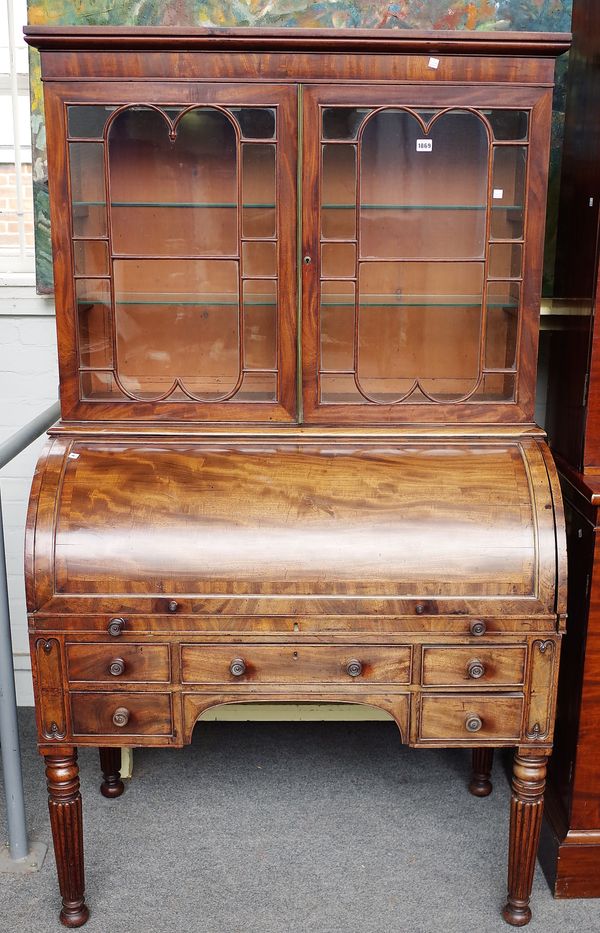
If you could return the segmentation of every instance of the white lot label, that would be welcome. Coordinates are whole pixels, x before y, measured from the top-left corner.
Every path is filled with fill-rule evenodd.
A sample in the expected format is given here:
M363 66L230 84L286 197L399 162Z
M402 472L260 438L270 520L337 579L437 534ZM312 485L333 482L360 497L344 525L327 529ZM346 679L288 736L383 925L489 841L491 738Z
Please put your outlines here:
M434 70L438 68L439 64L439 59L435 57L429 57L428 67Z
M428 152L432 151L432 139L417 139L416 144L416 148L417 152Z
M503 189L502 189L496 188L498 189L493 189L493 198L496 199L502 199L503 197Z

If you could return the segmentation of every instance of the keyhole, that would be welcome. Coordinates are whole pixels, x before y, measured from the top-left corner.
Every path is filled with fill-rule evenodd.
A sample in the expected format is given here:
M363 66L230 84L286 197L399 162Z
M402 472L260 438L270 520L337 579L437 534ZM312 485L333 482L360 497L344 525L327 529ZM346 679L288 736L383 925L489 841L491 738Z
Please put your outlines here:
M312 260L310 256L308 255L304 257L304 263L307 265L311 264Z

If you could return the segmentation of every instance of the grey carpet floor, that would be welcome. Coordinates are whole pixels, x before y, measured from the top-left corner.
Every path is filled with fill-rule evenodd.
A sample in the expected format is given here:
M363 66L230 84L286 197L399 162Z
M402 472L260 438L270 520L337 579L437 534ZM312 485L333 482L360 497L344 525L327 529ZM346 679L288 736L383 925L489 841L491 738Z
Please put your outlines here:
M498 916L505 890L509 789L502 757L495 763L493 795L478 801L466 791L470 754L462 750L414 751L401 746L394 725L382 723L207 723L196 727L193 745L182 750L136 750L133 777L121 799L107 801L98 793L99 773L97 751L83 749L80 754L85 832L88 901L92 916L84 929L90 933L472 933L506 933L509 929ZM58 897L51 848L41 872L27 877L0 875L0 929L9 933L49 933L63 929L57 921ZM555 901L538 865L534 890L534 917L528 933L600 933L600 900ZM23 758L31 836L50 842L42 764L35 749L32 710L21 710Z

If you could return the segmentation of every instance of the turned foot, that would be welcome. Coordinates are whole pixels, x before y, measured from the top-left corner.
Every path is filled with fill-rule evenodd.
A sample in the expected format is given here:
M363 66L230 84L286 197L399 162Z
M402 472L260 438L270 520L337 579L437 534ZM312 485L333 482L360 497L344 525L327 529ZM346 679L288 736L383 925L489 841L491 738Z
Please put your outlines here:
M62 909L60 913L60 920L66 927L79 927L87 921L89 914L84 897L84 870L82 808L76 750L73 749L71 754L45 754L45 761L49 801L49 809L60 892L62 896Z
M508 895L507 902L502 912L504 919L513 926L524 926L531 920L531 911L529 906L542 820L547 760L545 755L535 754L529 757L515 753L513 770L510 825L508 884Z
M469 784L469 790L474 796L481 797L486 797L491 793L493 786L490 779L493 762L493 758L494 750L489 748L474 748L472 755L472 773L471 780Z
M121 795L124 789L124 785L120 775L121 753L120 748L101 748L99 751L101 767L104 779L100 788L102 794L107 798L115 798Z

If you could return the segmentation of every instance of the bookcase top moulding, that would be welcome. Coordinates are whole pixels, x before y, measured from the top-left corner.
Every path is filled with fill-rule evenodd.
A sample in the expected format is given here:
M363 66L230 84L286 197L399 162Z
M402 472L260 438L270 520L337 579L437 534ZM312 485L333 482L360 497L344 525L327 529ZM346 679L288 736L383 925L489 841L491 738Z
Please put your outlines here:
M41 50L46 109L63 421L71 423L141 422L223 424L417 425L533 424L545 206L555 57L569 48L569 34L461 31L37 26L25 28L26 42Z
M213 28L98 26L71 27L62 26L28 26L23 30L27 44L42 50L85 50L120 49L152 50L211 49L226 48L230 51L292 51L301 52L318 51L399 53L404 52L437 52L446 54L493 55L557 56L569 50L571 33L446 30L385 29Z

